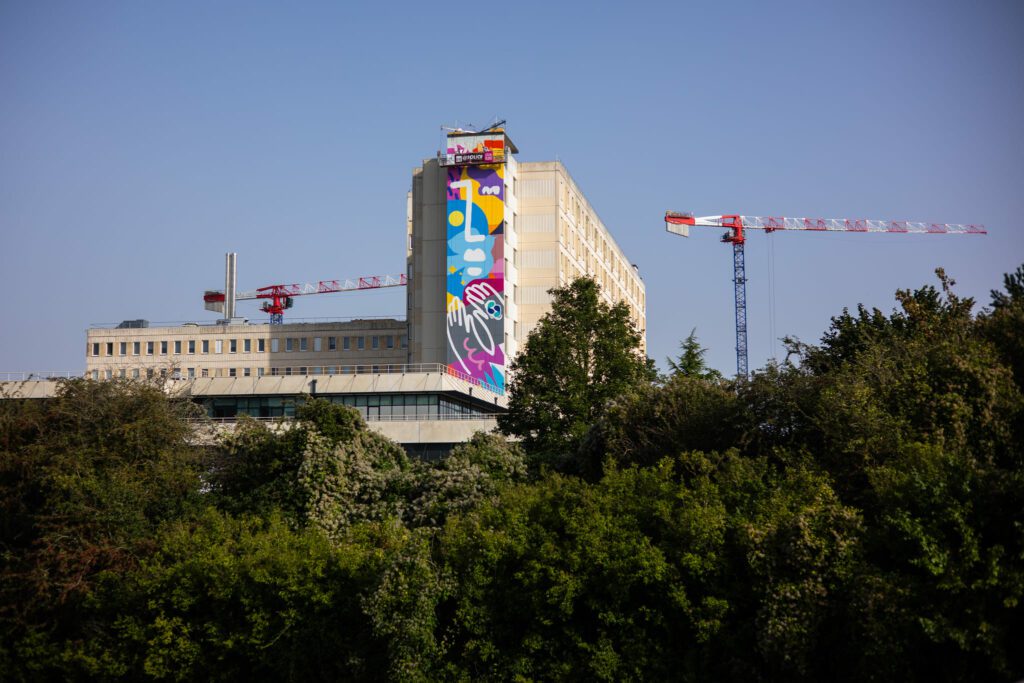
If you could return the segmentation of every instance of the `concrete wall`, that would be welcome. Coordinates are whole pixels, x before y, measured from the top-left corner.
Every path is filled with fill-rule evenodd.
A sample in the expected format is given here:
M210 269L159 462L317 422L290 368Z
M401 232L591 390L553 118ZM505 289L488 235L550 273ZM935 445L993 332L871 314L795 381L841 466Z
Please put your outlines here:
M408 350L403 348L407 331L404 321L387 319L340 322L304 323L278 325L260 324L221 324L119 329L95 328L87 331L86 372L89 376L96 370L98 380L108 376L145 377L148 371L171 374L174 369L187 378L191 368L196 377L257 376L263 374L285 374L288 367L296 374L300 368L307 368L301 373L327 372L326 368L339 366L405 364ZM334 339L335 350L330 349L330 338ZM373 337L377 338L378 348L373 348ZM288 350L288 339L292 339L292 351ZM194 353L189 353L190 343L194 344ZM347 337L349 348L344 348Z
M460 420L387 421L373 421L367 423L369 428L380 433L398 443L405 444L460 443L467 441L478 431L491 432L497 428L497 421L491 417L484 419Z
M506 357L513 358L531 329L550 308L549 289L560 286L586 274L598 281L608 302L625 301L645 343L646 317L646 295L643 281L561 162L519 162L511 156L505 170L506 198L506 238L505 247ZM408 218L411 250L409 260L412 282L408 316L411 333L410 349L413 362L446 362L445 276L447 264L446 172L433 158L414 171Z

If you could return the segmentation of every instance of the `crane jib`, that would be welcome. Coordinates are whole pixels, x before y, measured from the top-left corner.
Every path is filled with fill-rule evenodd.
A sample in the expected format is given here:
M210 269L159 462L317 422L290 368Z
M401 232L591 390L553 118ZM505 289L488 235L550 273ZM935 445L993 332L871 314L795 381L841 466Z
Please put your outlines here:
M723 236L722 241L732 244L734 252L734 283L737 371L737 376L746 377L748 372L747 361L747 327L744 254L743 249L745 238L743 233L745 229L763 230L769 233L780 230L829 232L948 234L987 234L985 227L979 224L947 224L901 221L890 221L859 219L840 219L773 217L726 215L696 217L691 213L667 211L665 215L666 228L673 234L688 236L688 226L726 228L730 231Z

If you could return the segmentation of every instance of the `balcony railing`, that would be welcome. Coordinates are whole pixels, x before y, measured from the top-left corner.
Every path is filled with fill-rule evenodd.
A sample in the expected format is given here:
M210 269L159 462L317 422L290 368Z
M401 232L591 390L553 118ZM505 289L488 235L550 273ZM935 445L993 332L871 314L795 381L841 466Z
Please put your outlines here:
M427 415L392 415L388 416L378 415L362 416L368 422L395 422L442 421L496 420L500 413L460 414L443 414L434 413ZM237 416L212 418L207 417L187 418L188 423L199 424L211 423L216 424L233 424L244 418L264 423L285 422L290 422L296 419L290 416L264 417L258 417L238 414Z
M84 373L72 371L51 371L24 371L0 372L0 381L23 381L42 380L65 379L82 377Z
M420 364L376 364L308 367L304 373L280 374L264 373L263 378L271 377L276 378L292 376L305 376L316 377L338 375L355 375L378 374L394 375L435 373L448 375L472 385L480 387L502 396L505 392L497 386L442 364L434 363L422 363ZM14 371L0 373L0 381L21 381L63 379L87 376L86 373L67 371ZM179 381L189 381L195 379L255 379L259 377L209 378L191 378L182 376L180 368L176 368L169 373L164 372L160 373L160 379L167 379ZM101 379L105 370L96 370Z

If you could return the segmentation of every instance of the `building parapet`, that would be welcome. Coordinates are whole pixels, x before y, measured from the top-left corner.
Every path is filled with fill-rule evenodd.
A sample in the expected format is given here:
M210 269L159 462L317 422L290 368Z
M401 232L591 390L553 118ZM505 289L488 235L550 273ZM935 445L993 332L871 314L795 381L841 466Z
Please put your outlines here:
M243 322L205 321L201 322L191 321L148 321L146 327L124 327L124 321L118 323L112 322L90 323L88 329L132 330L134 331L173 327L186 327L263 326L269 325L269 321L251 321L247 319ZM376 316L365 316L337 317L317 317L289 318L287 322L279 327L286 328L290 325L300 325L346 323L365 321L381 321L406 322L406 317L402 315Z

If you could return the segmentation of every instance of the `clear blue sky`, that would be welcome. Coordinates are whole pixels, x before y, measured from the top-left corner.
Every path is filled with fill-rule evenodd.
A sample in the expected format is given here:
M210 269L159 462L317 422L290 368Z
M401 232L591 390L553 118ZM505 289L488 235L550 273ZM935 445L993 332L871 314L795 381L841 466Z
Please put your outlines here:
M18 2L0 0L0 275L5 299L0 326L0 370L82 370L89 324L144 317L154 321L211 321L217 316L202 309L201 292L223 284L223 253L239 252L239 288L404 270L405 197L413 168L437 151L441 125L506 119L522 160L562 159L647 283L649 350L659 364L695 326L712 365L731 375L735 368L730 249L708 228L683 241L664 232L664 210L985 223L989 236L753 234L747 246L750 366L759 367L782 348L771 334L817 341L833 316L860 302L890 311L895 290L934 282L933 269L941 264L959 283L958 291L985 304L1003 275L1024 261L1024 3L1008 1L505 3L491 7L466 3ZM297 301L293 317L403 314L402 289L363 294L310 297ZM262 320L253 303L242 303L240 313Z

